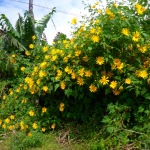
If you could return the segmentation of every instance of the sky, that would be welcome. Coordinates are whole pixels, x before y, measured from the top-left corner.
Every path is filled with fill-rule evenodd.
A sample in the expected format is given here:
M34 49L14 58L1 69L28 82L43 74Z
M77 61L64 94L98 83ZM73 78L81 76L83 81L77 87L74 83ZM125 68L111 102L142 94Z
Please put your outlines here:
M33 0L33 7L34 17L37 21L41 19L42 17L52 11L50 9L56 7L56 13L52 16L52 20L49 21L47 25L47 27L44 32L45 33L49 44L51 44L54 38L58 32L61 32L67 35L67 36L69 39L72 28L71 30L71 20L75 17L79 20L83 19L80 17L83 16L87 15L87 11L83 8L85 7L82 3L82 1L89 4L94 4L94 3L99 0ZM29 3L29 0L0 0L0 14L5 14L12 24L14 26L16 21L18 18L18 14L21 14L23 17L25 10L28 10L29 6L27 3ZM44 7L39 7L35 5L43 6ZM53 19L54 25L52 22ZM54 26L55 23L55 28Z

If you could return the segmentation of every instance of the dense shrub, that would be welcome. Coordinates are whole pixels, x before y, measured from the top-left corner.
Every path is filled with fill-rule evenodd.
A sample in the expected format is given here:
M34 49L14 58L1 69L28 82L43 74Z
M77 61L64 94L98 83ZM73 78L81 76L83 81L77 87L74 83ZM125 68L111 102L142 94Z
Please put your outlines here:
M89 17L83 17L83 21L78 21L75 17L72 21L74 30L71 39L64 39L57 40L51 45L47 45L43 46L35 42L29 45L29 49L25 52L25 56L19 53L11 54L7 56L10 67L7 69L8 75L2 73L1 78L1 106L0 119L1 130L7 131L10 130L19 130L23 131L28 135L33 130L46 131L62 124L67 121L77 121L78 123L89 122L95 126L102 125L102 135L98 145L103 149L117 148L119 149L130 144L134 147L139 148L149 146L150 124L150 102L150 76L149 72L150 66L150 34L148 26L149 16L150 12L148 3L131 3L127 6L124 4L108 3L106 8L103 8L98 2L93 5L85 5L89 12ZM33 34L33 39L36 37ZM1 66L4 68L5 64Z

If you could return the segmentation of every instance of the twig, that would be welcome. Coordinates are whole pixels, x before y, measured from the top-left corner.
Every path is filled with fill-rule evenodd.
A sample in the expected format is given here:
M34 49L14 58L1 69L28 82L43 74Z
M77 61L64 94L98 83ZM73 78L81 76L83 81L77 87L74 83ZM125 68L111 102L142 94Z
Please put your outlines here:
M144 135L148 137L150 137L144 133L138 132L133 130L123 129L121 130L126 130L126 131L139 134Z

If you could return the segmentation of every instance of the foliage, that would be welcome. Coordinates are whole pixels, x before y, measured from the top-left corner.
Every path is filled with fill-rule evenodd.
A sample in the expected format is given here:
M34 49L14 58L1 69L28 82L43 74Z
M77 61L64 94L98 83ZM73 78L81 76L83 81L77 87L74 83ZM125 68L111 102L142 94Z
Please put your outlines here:
M130 3L128 7L124 3L117 4L112 2L108 3L106 8L102 9L102 6L98 2L93 5L85 5L89 12L89 17L83 17L83 21L78 21L75 17L71 22L73 25L73 31L71 39L58 38L52 45L43 45L38 42L35 35L32 36L33 43L29 43L29 48L25 52L25 58L20 52L8 54L8 63L11 68L11 74L7 75L3 75L1 87L1 107L0 118L1 130L5 131L21 130L26 134L34 130L45 132L61 127L67 122L75 122L78 124L87 123L94 128L100 126L101 136L96 145L94 144L93 149L99 148L104 149L127 149L128 145L138 149L149 147L150 123L150 102L150 72L150 37L148 23L148 15L150 12L148 3L141 4L139 0L139 3ZM4 69L5 64L2 65Z

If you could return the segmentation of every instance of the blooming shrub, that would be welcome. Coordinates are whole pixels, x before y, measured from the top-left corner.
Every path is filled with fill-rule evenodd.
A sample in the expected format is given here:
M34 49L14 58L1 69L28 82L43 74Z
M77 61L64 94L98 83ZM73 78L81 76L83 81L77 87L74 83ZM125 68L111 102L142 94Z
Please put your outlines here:
M150 11L147 3L130 3L129 7L122 4L110 3L103 10L100 3L94 3L96 4L87 6L90 14L89 17L83 17L83 21L78 22L77 18L73 18L72 22L74 30L71 39L61 40L56 41L53 45L47 45L43 46L36 42L29 45L29 49L25 52L25 56L19 53L9 55L8 59L10 67L13 73L7 78L3 77L1 85L1 101L0 124L1 130L7 131L18 130L24 131L29 137L34 129L43 132L49 130L53 130L64 121L73 120L80 122L90 121L93 116L97 123L101 123L102 118L105 125L111 124L111 128L107 128L105 138L110 134L115 133L119 130L128 129L140 130L144 134L148 134L150 130L146 124L150 122L149 114L150 84L150 76L149 72L150 68L150 34L147 22ZM107 145L108 149L112 146L120 145L120 146L128 144L132 136L139 139L139 135L135 135L131 134L127 134L125 143L120 142L120 140L115 140L118 144L114 145L112 143ZM114 118L117 118L116 123L121 124L116 126L111 122L114 113ZM118 102L120 109L115 108ZM109 112L107 117L107 105ZM32 40L36 39L34 34ZM142 140L146 137L141 137ZM113 137L110 136L111 141ZM119 116L117 116L117 111Z

